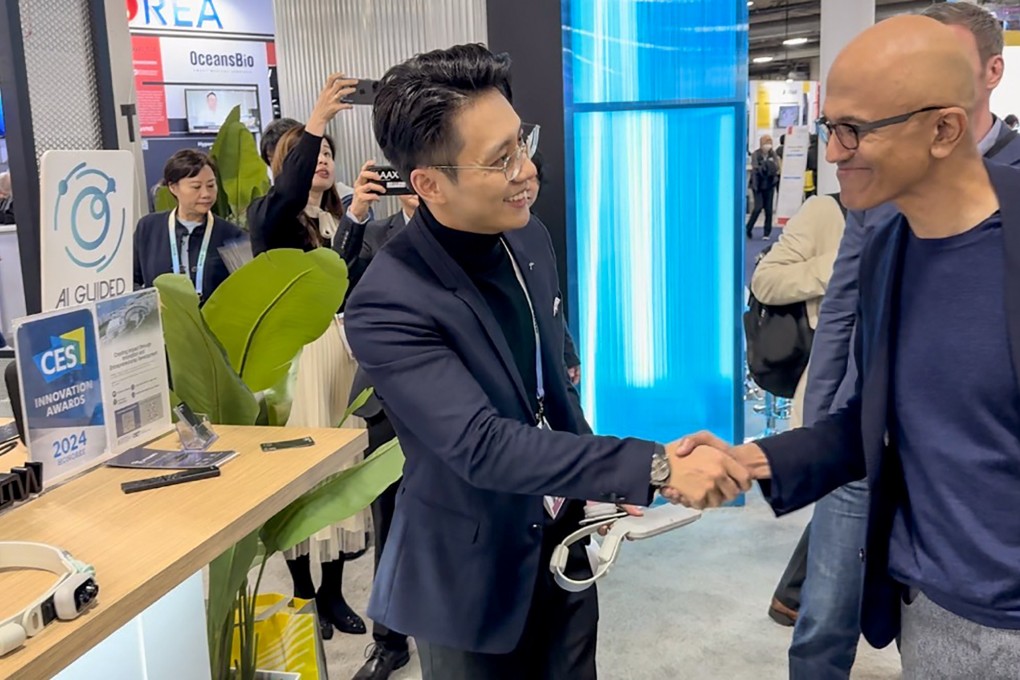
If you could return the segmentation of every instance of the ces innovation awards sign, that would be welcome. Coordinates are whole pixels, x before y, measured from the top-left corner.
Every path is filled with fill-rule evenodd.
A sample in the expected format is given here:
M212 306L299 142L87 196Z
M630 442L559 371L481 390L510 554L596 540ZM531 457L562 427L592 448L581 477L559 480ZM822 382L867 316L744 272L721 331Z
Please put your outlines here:
M48 151L43 155L41 165L41 225L40 232L42 309L47 311L94 303L132 291L133 264L132 235L134 224L134 160L131 152L124 150L106 151Z

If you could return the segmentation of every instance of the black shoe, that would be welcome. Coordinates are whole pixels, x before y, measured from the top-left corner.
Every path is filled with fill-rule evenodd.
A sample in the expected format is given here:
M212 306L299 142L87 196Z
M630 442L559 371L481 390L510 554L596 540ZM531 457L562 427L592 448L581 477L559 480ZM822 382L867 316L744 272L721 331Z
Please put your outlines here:
M342 596L338 598L327 598L320 593L316 595L316 606L320 615L334 626L341 632L354 635L364 635L367 631L366 626L363 619L351 609Z
M321 614L317 613L317 621L320 631L320 635L323 640L330 640L333 638L334 632L333 624L322 616Z
M779 599L774 597L769 608L768 614L770 618L781 626L790 627L794 627L798 616L798 611L789 607L782 603Z
M352 680L387 680L393 672L407 665L410 660L409 650L389 650L378 644L372 644L365 650L368 660L354 676Z

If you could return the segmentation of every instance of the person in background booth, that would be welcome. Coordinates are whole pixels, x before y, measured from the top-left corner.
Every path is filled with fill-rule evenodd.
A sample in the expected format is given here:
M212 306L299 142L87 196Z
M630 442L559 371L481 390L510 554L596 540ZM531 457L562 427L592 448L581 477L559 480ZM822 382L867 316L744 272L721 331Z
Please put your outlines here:
M187 274L192 281L201 301L205 301L230 273L219 252L221 246L244 237L239 227L213 214L212 208L216 201L218 190L213 161L204 153L190 148L176 152L165 164L163 182L178 201L175 210L149 214L140 219L134 233L134 284L136 289L151 287L156 277L169 273Z
M763 135L760 140L760 146L752 155L752 168L750 178L751 187L754 194L754 206L744 231L748 239L752 238L754 226L763 209L765 216L763 241L771 238L773 210L773 203L779 182L781 159L773 149L773 141L770 135Z
M15 224L13 196L10 174L9 172L4 172L0 174L0 224Z
M321 247L331 247L333 237L368 219L370 206L384 190L370 173L362 172L350 208L345 211L335 185L334 141L324 133L327 125L341 111L352 107L340 100L354 92L355 81L336 73L329 77L306 124L291 129L281 136L272 159L274 183L269 192L249 205L248 218L254 255L276 248L293 248L308 251ZM365 634L364 620L348 606L341 590L345 560L361 555L365 549L366 526L362 515L326 529L284 554L293 580L295 596L304 599L316 598L322 636L331 639L334 628L349 634ZM342 317L338 316L323 336L304 347L298 364L293 403L288 425L300 427L334 427L342 420L356 367L345 343ZM317 592L312 581L310 560L313 553L322 565L322 581ZM348 425L361 426L357 418Z
M276 148L280 140L286 133L295 128L301 127L301 123L294 119L285 117L272 121L264 130L260 142L260 154L267 167L271 167Z
M1016 131L1020 128L1020 120L1016 115L1012 114L1008 114L1003 120L1004 124L1010 129Z

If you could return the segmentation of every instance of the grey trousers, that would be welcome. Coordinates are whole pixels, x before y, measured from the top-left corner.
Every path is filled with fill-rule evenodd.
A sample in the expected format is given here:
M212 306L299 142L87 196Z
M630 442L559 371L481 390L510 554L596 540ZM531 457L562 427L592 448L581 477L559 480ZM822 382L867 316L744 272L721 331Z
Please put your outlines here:
M921 593L911 604L902 603L901 652L904 680L1017 680L1020 676L1020 630L989 628L960 617L936 605Z

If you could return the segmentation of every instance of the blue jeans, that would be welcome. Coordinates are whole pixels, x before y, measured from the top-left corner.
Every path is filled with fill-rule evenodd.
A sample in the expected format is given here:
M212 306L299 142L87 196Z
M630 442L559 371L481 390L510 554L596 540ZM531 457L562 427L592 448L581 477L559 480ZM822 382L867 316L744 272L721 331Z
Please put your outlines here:
M807 573L801 596L801 604L789 653L790 680L845 680L849 678L860 635L860 607L864 571L859 551L865 546L868 505L868 494L866 481L857 481L835 490L816 504L810 528Z

